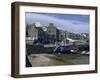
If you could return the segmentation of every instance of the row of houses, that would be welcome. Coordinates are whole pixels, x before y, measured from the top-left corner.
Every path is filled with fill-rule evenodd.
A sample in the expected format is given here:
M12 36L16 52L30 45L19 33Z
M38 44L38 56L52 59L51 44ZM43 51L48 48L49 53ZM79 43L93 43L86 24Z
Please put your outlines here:
M38 42L40 43L47 44L51 44L49 43L54 44L57 42L63 42L61 41L65 42L68 42L67 38L70 37L68 38L72 38L76 37L74 38L84 39L80 37L84 37L85 36L80 36L80 34L77 34L77 35L73 33L69 33L66 31L61 30L56 27L53 23L51 23L47 26L42 25L40 22L37 22L33 24L33 26L32 24L30 28L28 28L26 32L27 32L27 38L26 36L27 39L25 40L30 41L31 40L33 44L34 42L34 44Z

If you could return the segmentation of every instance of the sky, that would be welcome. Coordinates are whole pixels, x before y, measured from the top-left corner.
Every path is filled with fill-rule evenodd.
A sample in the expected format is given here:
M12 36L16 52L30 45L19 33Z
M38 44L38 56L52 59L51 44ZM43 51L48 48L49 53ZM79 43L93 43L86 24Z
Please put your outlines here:
M48 26L50 22L51 23L54 23L54 26L58 28L59 29L70 32L74 32L79 33L85 32L88 33L89 31L89 19L90 21L89 15L84 15L80 14L82 15L76 14L65 14L51 13L42 13L30 12L26 12L25 14L25 18L26 24L32 24L36 22L39 22L45 26Z

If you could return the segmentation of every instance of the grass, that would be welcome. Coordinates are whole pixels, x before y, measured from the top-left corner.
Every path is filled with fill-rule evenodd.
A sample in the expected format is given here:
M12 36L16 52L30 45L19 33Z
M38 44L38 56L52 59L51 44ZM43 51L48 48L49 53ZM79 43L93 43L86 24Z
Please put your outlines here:
M70 53L71 54L56 54L56 56L63 60L66 66L67 65L71 65L84 64L88 64L89 62L89 56L85 55L78 54L74 54Z

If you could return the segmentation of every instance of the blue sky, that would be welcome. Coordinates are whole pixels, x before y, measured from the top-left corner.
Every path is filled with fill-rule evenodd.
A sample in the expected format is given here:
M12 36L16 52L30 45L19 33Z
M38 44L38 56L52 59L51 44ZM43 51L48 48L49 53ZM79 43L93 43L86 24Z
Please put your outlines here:
M43 25L48 26L49 23L54 23L55 27L58 27L56 28L71 32L89 32L89 15L83 15L69 14L60 14L56 13L58 14L54 13L56 14L52 13L38 13L30 12L26 12L25 14L26 24L32 24L36 22L41 22Z

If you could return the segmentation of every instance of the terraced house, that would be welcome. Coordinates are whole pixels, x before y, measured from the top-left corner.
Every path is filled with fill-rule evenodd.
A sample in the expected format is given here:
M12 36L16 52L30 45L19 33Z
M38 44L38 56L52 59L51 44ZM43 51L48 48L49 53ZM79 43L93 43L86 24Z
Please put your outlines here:
M38 43L47 44L54 44L58 42L68 43L70 41L74 42L72 41L78 41L78 42L87 40L88 42L89 40L89 34L87 33L80 33L76 34L78 33L73 33L58 29L53 23L49 23L48 26L45 26L40 23L41 22L37 22L33 24L27 29L27 34L26 41L28 45L29 43L32 44Z
M28 37L25 39L29 41L30 39L32 43L39 42L37 43L50 44L50 43L53 44L62 40L62 38L63 40L66 35L64 32L65 31L62 31L56 28L57 27L53 25L55 24L51 23L47 26L42 25L40 22L37 22L31 26L27 31ZM64 36L64 34L65 34L65 35Z

